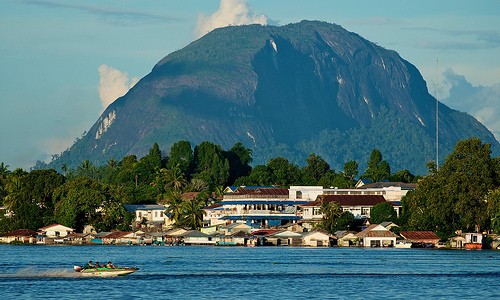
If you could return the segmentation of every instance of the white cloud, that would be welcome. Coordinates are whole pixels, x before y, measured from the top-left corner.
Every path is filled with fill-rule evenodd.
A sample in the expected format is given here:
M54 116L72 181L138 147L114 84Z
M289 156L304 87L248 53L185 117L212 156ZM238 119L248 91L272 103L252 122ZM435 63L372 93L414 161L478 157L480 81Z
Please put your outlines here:
M498 117L500 114L500 83L497 83L490 86L474 86L462 75L456 74L453 70L449 69L444 72L445 83L450 86L449 94L448 98L443 99L443 102L451 107L468 113L472 115L492 132L497 140L500 140L500 120Z
M213 30L214 29L231 25L259 24L263 25L267 25L267 17L264 15L255 15L252 10L248 5L245 0L221 0L220 2L219 9L211 15L208 16L203 14L199 14L197 25L195 31L196 37L198 38Z
M131 88L140 80L136 77L129 79L127 73L114 68L104 64L99 66L98 70L100 78L99 87L99 93L101 102L104 110L113 102L118 98L126 94L130 88Z

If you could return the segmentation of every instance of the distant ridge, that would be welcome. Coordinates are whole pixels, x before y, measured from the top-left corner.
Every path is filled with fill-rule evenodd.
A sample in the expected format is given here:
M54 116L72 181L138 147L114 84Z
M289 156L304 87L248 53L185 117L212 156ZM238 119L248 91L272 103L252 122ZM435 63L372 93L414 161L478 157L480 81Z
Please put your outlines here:
M96 164L103 164L110 159L119 159L128 154L144 155L156 141L166 153L172 144L180 140L189 140L195 145L207 140L228 148L239 140L254 151L254 163L266 163L271 157L282 156L302 165L306 156L313 152L322 156L338 171L347 160L357 160L363 167L374 147L379 149L394 171L404 168L418 174L426 173L425 163L435 158L436 101L428 92L426 84L418 70L394 51L385 49L337 25L316 21L303 21L281 27L256 25L236 26L217 29L181 49L166 56L125 95L110 105L87 133L48 166L60 169L64 162L70 169L86 159ZM439 125L440 157L445 157L458 140L474 136L491 145L494 153L500 153L500 146L491 133L479 122L469 115L452 109L439 103Z

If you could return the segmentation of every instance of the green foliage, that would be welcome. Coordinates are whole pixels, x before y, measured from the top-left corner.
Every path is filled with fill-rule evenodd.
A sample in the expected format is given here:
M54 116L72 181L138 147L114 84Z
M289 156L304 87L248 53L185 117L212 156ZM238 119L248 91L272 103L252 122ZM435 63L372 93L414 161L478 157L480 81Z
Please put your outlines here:
M327 231L332 234L336 231L339 225L338 222L340 218L342 225L345 225L345 217L341 219L343 212L341 207L337 203L333 202L323 202L321 206L321 212L323 216L322 221L317 225L321 228Z
M265 165L258 165L253 168L248 176L241 177L236 180L235 185L241 186L242 185L268 186L273 184L272 174L270 169Z
M271 175L271 179L274 185L280 186L284 186L297 184L300 180L300 171L298 166L289 162L286 158L281 157L277 157L270 160L267 165Z
M201 144L195 147L194 154L194 160L196 168L196 173L193 177L204 180L211 188L213 188L219 185L227 185L230 170L229 161L224 155L222 148L218 145L208 142L202 142Z
M166 206L167 204L166 214L169 215L170 220L174 223L174 226L181 227L182 227L183 215L183 201L179 192L171 191L169 191L166 196Z
M11 172L5 164L0 164L0 194L4 204L13 213L12 217L0 216L0 232L23 228L36 230L41 227L56 222L81 230L84 225L91 224L100 230L127 229L133 217L123 209L122 203L132 204L162 202L168 204L167 211L177 226L198 228L202 219L202 208L210 192L218 191L219 198L224 186L235 178L235 185L278 185L282 186L312 184L317 184L325 187L352 188L358 172L358 163L352 160L345 163L343 172L336 173L321 156L312 153L306 161L307 165L302 168L283 157L272 158L266 165L248 166L252 159L252 151L239 142L225 152L221 146L206 142L195 147L194 154L188 141L182 141L172 146L171 156L166 165L158 145L154 144L147 155L139 160L133 155L125 156L119 161L111 160L105 165L96 168L90 161L84 161L75 169L65 169L66 177L52 170L35 170L28 173L20 169ZM403 212L398 222L406 229L435 231L441 236L447 236L455 230L490 230L500 234L500 193L498 189L500 181L500 158L491 158L489 144L482 144L479 139L470 139L459 142L439 170L433 162L429 163L429 175L419 179L404 168L388 177L390 167L382 159L381 153L375 149L372 153L366 173L395 181L412 182L418 181L418 187L403 198ZM321 227L332 232L349 228L353 222L351 216L325 204L323 208L325 215ZM376 206L372 210L372 223L395 220L395 210ZM203 192L198 198L184 200L179 196L186 191Z
M391 173L389 164L384 160L382 160L382 155L378 149L374 149L371 154L368 163L368 167L365 172L362 176L362 178L366 178L371 180L373 182L378 182L384 179L389 178Z
M302 184L307 185L316 185L321 178L329 171L330 171L330 167L328 163L320 156L313 153L306 159L307 165L301 169L302 177Z
M224 153L229 162L230 168L230 176L228 181L230 185L235 182L238 178L249 175L249 174L252 169L250 165L252 161L252 150L247 148L240 142L238 142L228 151Z
M486 197L487 207L487 213L490 223L490 227L492 231L496 234L500 234L500 188L497 188L497 189L490 191Z
M409 194L403 200L403 219L406 223L404 227L414 230L430 230L435 231L442 235L448 235L458 229L466 231L475 231L488 226L487 202L485 200L490 190L494 189L499 184L494 161L490 156L490 149L488 144L482 144L478 138L472 138L458 143L439 170L435 169L433 174L427 176L420 180L417 189Z
M0 164L0 205L2 205L5 197L7 194L6 186L7 180L7 178L10 173L9 166L4 164L2 161Z
M353 224L355 219L353 214L352 213L348 211L344 211L338 218L336 221L336 225L334 229L335 230L334 232L341 230L352 230Z
M167 164L167 168L171 170L174 166L178 166L186 179L188 178L192 171L194 160L194 156L193 151L191 147L191 142L183 140L173 144L170 150L169 158Z
M386 202L382 202L373 206L370 213L370 222L373 224L379 224L383 222L389 221L390 222L395 222L397 217L397 214L392 205Z
M159 173L163 176L163 179L165 183L165 190L172 189L180 193L187 184L187 181L184 176L178 164L174 166L168 169L160 169Z
M9 194L5 198L4 203L13 214L11 221L14 224L12 228L22 228L35 230L49 224L53 221L53 216L54 204L52 196L54 190L64 183L65 178L54 170L35 170L29 173L21 171L14 172L9 178L6 186Z
M200 229L203 225L203 210L202 210L205 205L206 194L197 195L199 196L184 201L182 205L182 212L183 212L181 224L185 227L193 229Z
M358 174L358 163L355 161L351 160L344 164L344 169L343 174L347 180L353 182Z
M91 178L83 177L78 177L62 186L54 192L54 200L56 204L54 212L56 222L75 229L80 232L83 230L84 226L88 224L95 225L99 215L98 209L99 209L106 199L106 194L101 184Z
M398 171L390 176L389 180L392 182L398 182L411 183L415 183L415 181L416 177L408 170L405 169L403 170Z

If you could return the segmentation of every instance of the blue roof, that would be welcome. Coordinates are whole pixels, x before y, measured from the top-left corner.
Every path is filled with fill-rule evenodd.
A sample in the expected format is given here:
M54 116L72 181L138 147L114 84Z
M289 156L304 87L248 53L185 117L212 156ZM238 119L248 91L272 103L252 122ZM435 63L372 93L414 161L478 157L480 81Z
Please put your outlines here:
M229 200L225 201L225 200L221 201L220 204L225 205L249 204L267 204L286 205L297 205L306 204L312 201L302 200L271 200L265 199L267 200L253 199L243 199L241 200Z
M122 206L129 212L135 212L138 210L160 210L164 211L166 209L163 205L153 204L126 204Z
M299 220L302 218L298 216L291 216L269 215L261 216L263 215L257 216L251 216L245 215L247 216L234 215L230 215L232 216L225 216L219 219L224 220Z

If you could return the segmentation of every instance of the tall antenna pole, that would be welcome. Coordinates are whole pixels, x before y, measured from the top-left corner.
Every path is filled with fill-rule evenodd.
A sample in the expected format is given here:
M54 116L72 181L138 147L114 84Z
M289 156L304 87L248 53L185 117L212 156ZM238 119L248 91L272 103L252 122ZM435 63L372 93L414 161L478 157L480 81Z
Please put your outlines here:
M440 169L439 168L439 117L438 112L439 112L438 108L439 104L438 98L439 99L438 95L439 85L439 73L438 62L439 64L438 57L438 51L436 54L436 170Z

